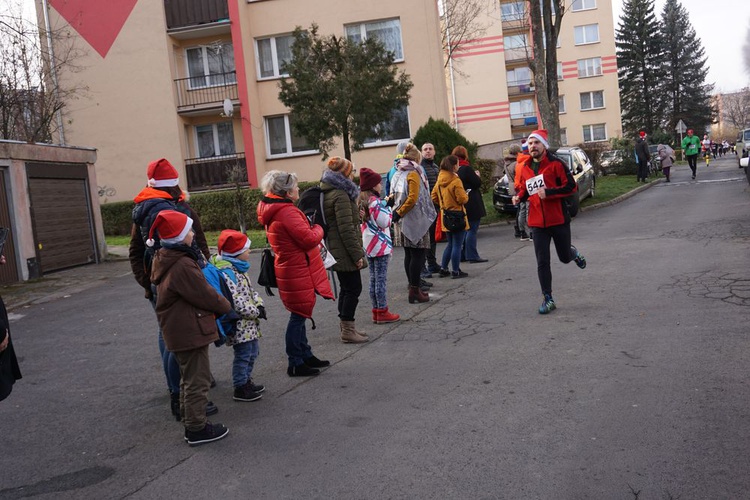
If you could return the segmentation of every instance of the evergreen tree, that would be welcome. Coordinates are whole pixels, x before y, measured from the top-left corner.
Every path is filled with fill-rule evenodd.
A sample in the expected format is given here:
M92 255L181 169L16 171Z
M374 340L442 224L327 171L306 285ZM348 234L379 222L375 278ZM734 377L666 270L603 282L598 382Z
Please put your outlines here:
M687 126L694 129L700 134L707 130L713 120L714 112L711 103L712 84L706 84L708 68L706 64L707 60L702 44L690 22L687 10L676 0L667 0L663 10L662 34L665 51L665 57L661 73L665 85L667 126L671 132L681 118Z
M661 32L654 11L654 0L626 0L616 33L617 58L623 128L626 135L633 136L642 128L650 134L660 128L664 110L663 85L664 72L663 67L663 46Z
M453 128L449 123L444 120L436 120L430 117L426 123L419 128L414 136L413 143L421 149L424 143L430 142L435 147L436 155L435 157L438 164L444 156L450 155L454 147L461 145L467 148L470 163L474 164L477 158L478 144L469 140L464 136Z

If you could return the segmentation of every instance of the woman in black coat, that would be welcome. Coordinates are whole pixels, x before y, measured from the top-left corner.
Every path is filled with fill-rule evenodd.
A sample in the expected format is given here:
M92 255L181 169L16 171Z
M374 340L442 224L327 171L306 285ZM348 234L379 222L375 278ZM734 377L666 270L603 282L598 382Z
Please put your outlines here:
M464 190L469 194L469 200L465 206L469 227L465 234L461 261L467 261L470 263L476 263L487 262L487 259L480 257L477 247L477 235L481 219L486 213L481 193L481 179L468 162L468 153L465 147L461 146L456 146L451 153L459 158L459 167L457 174L463 184Z
M10 337L8 317L4 302L0 296L0 401L4 400L11 392L14 382L22 377ZM6 262L5 256L0 255L0 264L4 265Z

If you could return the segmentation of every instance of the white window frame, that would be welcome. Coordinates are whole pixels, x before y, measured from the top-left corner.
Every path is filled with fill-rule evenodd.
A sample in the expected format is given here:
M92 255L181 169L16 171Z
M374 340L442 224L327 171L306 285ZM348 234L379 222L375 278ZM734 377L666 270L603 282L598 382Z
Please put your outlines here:
M597 9L596 0L572 0L571 7L571 12L576 12ZM579 8L575 8L577 3L579 4Z
M234 82L229 82L212 84L210 80L212 75L218 75L210 73L207 50L210 46L208 45L198 45L196 46L186 47L184 51L185 67L185 72L188 78L188 90L199 89L228 85L229 84L236 84L236 63L234 64L235 80ZM204 74L194 76L190 74L190 68L189 51L199 49L200 49L203 66ZM193 80L203 78L205 84L201 85L195 85ZM222 44L222 46L232 46L232 53L233 51L233 46L232 42L227 42Z
M292 128L290 123L289 114L284 114L282 115L270 115L264 117L264 129L266 148L266 154L268 159L285 158L300 156L304 156L314 154L318 154L319 150L310 145L313 149L301 151L293 152L292 141ZM283 116L284 120L284 128L286 153L272 154L271 149L269 127L268 120L274 118L278 118Z
M512 2L501 3L501 18L503 22L509 22L523 20L526 14L525 9L526 2L517 0ZM503 7L509 7L511 6L515 7L510 9L511 13L506 17L503 11ZM518 8L520 5L520 11Z
M581 111L587 111L603 109L606 107L605 99L603 90L596 90L594 91L582 92L579 94L580 108ZM594 107L594 94L598 94L596 93L601 93L601 97L602 105L600 106ZM584 95L589 95L589 101L592 106L584 109L582 99Z
M256 71L258 81L277 79L288 76L288 73L281 73L276 44L276 39L281 38L292 37L291 33L286 34L282 34L269 37L264 37L255 39ZM261 71L261 62L259 42L269 40L270 42L273 71L273 75L269 76L262 76Z
M536 117L536 111L534 103L534 99L522 99L517 101L511 101L509 104L509 113L511 119L518 119L532 117ZM524 111L523 108L522 103L531 103L531 111ZM514 104L517 104L519 108L519 113L514 116L513 107Z
M347 28L359 27L361 40L364 41L367 39L367 27L376 23L391 22L397 22L399 34L399 47L401 54L400 58L394 50L394 62L403 62L405 59L405 54L403 40L403 33L400 18L396 17L397 18L390 18L377 20L373 20L359 23L346 24L344 28L345 36L348 38ZM385 49L388 49L387 45Z
M558 81L560 81L564 80L563 69L563 67L562 62L558 61L557 64L557 77Z
M593 24L582 25L574 27L574 43L576 46L590 44L599 43L601 38L598 23L591 23ZM586 33L588 28L592 26L596 27L596 39L589 40ZM581 34L581 40L583 41L578 41L579 38L577 34L580 32Z
M578 78L588 78L593 77L602 76L602 57L595 57L593 58L579 59L577 62L578 74ZM582 63L583 65L583 71L582 73Z
M506 74L507 84L510 86L529 85L533 85L533 76L530 68L526 66L522 66L512 69L506 70ZM524 70L528 71L528 80L519 80L516 74L518 70ZM513 79L509 78L512 74Z
M583 125L583 142L598 142L607 140L607 134L606 123L601 123L597 124ZM604 131L604 136L600 139L594 138L594 127L602 127ZM589 135L589 140L586 139L587 131Z
M561 128L560 131L561 144L562 146L566 146L568 145L567 136L567 129L565 128Z
M363 148L376 147L386 145L392 145L397 144L405 140L409 140L411 136L411 123L409 113L409 108L410 107L406 106L406 117L408 125L408 136L399 138L387 139L376 139L373 141L363 143Z
M564 114L568 111L566 111L566 107L565 94L557 96L559 101L558 104L559 110L559 114Z
M232 126L232 140L235 152L222 154L219 139L218 125L226 122L215 122L211 123L197 124L192 126L193 130L195 149L195 157L207 159L226 157L236 155L236 144L234 136L234 123L229 122ZM219 153L212 156L201 156L198 132L198 127L206 127L211 125L213 132L214 153Z

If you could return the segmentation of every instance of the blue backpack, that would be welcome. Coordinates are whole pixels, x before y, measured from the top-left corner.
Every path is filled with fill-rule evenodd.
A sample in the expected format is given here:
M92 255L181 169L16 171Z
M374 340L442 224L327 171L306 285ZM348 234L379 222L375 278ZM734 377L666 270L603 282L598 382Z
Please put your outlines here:
M224 272L210 263L206 263L202 270L207 282L221 295L230 302L232 309L227 313L217 318L216 321L219 333L219 340L214 343L218 346L225 345L227 336L235 336L237 329L237 322L241 319L233 307L235 307L231 292L223 278Z

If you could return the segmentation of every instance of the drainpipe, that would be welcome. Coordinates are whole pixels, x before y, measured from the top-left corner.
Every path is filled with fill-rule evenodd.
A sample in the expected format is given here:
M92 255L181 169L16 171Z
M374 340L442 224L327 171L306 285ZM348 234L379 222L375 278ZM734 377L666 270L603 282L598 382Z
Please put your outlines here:
M48 63L50 68L51 76L54 88L53 90L56 101L59 100L59 86L55 64L54 52L51 31L48 0L42 0L46 35L48 48L49 58ZM56 119L58 132L59 145L65 145L64 128L61 110L59 108L56 113Z

